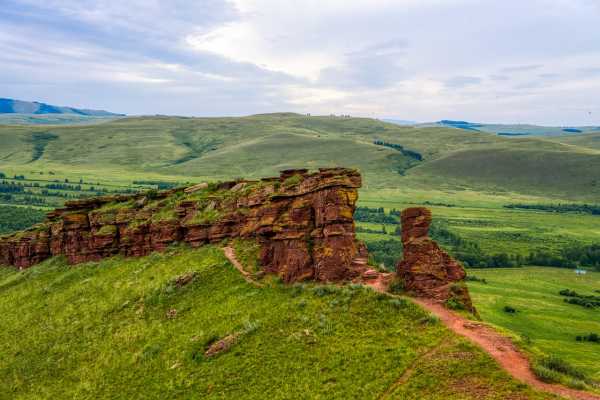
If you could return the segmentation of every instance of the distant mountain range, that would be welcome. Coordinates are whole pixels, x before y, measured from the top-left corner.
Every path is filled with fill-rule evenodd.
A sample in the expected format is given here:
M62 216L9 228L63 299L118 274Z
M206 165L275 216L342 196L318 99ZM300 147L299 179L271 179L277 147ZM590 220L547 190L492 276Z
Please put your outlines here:
M434 123L420 124L423 126L440 126L480 132L494 133L500 136L511 137L536 136L552 136L573 135L585 133L596 133L600 132L600 127L596 126L580 126L576 127L558 126L542 126L527 124L499 124L479 123L463 121L447 120L442 120Z
M84 116L105 117L118 116L122 116L125 114L117 114L102 110L81 109L69 107L50 105L45 103L24 101L5 98L0 98L0 114L32 114L36 115L51 114L68 114Z

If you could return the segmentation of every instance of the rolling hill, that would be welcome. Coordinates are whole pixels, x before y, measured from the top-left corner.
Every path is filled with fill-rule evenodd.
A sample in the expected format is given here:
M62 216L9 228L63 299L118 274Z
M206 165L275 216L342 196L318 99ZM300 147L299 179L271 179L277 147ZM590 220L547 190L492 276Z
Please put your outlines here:
M50 171L70 177L85 176L128 182L140 177L151 177L174 181L268 176L286 168L330 166L340 165L359 168L365 178L365 189L413 188L474 191L548 197L560 200L587 201L598 198L600 191L595 173L600 162L600 151L589 146L556 142L541 138L509 138L487 133L442 127L416 127L400 126L370 119L335 117L312 117L286 113L234 118L142 117L120 119L102 124L74 126L0 126L0 171L7 171L12 174L30 171Z
M464 121L444 120L433 123L418 124L421 126L433 127L438 126L448 127L471 131L493 133L500 136L509 137L537 136L544 137L569 136L575 136L579 134L595 132L600 132L600 126L579 126L575 127L565 126L558 127L554 126L544 126L528 124L505 124L481 123Z

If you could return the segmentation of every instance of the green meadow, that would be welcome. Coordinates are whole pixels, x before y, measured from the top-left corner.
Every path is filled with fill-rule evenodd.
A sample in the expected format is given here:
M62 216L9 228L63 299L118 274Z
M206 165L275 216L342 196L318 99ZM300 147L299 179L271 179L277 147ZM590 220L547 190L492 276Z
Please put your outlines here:
M589 272L585 275L577 275L571 270L543 267L526 267L512 269L470 269L468 274L487 281L487 283L469 281L469 288L475 304L483 320L514 334L520 339L520 344L532 353L534 358L549 355L557 356L583 371L593 380L600 381L600 343L576 341L576 336L594 333L600 334L600 308L588 308L573 304L566 304L564 296L559 295L560 290L569 289L585 295L597 295L600 288L600 272ZM515 309L516 313L509 313L504 310L505 305Z
M370 399L479 399L484 387L489 399L549 399L514 381L480 350L451 334L434 318L406 299L388 297L358 285L341 287L303 284L286 287L275 280L265 280L261 289L247 283L226 259L219 247L208 246L195 250L177 246L162 254L126 259L118 257L72 267L57 257L22 272L0 268L0 312L2 316L0 335L0 399L70 398L75 399L223 399L355 398ZM209 357L204 354L214 343L228 337L235 337L228 349ZM177 283L182 276L188 276L185 286Z

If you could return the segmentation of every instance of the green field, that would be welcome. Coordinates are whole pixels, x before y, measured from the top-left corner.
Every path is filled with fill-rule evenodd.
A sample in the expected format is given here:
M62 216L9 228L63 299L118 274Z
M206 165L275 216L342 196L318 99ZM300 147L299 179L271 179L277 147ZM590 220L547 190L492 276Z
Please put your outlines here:
M284 286L274 281L265 281L265 287L258 288L247 283L216 247L207 246L197 250L181 247L171 248L167 253L132 259L114 258L73 268L56 258L22 272L0 267L0 312L3 318L0 333L0 399L70 398L119 399L193 399L197 398L276 399L324 398L331 399L363 398L414 399L480 399L484 389L488 399L534 399L551 398L533 392L510 378L482 351L451 334L439 322L406 299L393 299L357 285L344 287L303 285ZM233 334L236 340L229 350L209 358L204 353L211 343ZM194 278L187 285L179 287L176 279L186 274Z
M585 275L576 275L573 270L528 267L508 270L504 269L487 269L469 270L469 275L485 279L488 283L470 282L469 287L475 304L483 320L515 334L521 339L521 344L537 358L541 354L557 356L582 369L595 381L600 381L600 343L576 341L576 336L594 333L600 334L600 308L589 309L578 305L564 303L565 296L558 295L560 290L569 289L588 295L599 294L595 291L600 290L600 273L589 272ZM505 306L512 306L518 311L513 314L504 311Z

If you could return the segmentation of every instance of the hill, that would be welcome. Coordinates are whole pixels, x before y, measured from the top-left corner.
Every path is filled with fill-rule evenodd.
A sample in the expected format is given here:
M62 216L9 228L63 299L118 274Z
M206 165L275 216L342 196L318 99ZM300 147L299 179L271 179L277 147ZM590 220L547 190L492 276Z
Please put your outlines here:
M429 123L421 124L421 126L442 126L471 131L487 132L496 134L500 136L511 137L536 136L548 137L565 136L575 136L580 134L600 131L600 127L596 126L570 127L567 126L563 127L543 126L528 124L501 124L477 123L465 121L443 120L434 123Z
M0 114L0 125L80 125L101 123L111 121L117 118L122 118L119 116L93 116L74 114L28 114L9 113L5 114Z
M32 114L36 115L41 114L73 114L87 116L122 116L122 114L116 114L101 110L81 109L70 107L50 105L45 103L25 101L5 98L0 98L0 114Z
M196 250L176 246L165 253L130 259L114 258L73 268L56 258L22 272L0 268L0 308L3 324L0 334L0 380L4 383L0 398L111 398L182 399L195 398L280 399L308 398L463 399L546 399L551 397L534 392L506 375L491 358L472 345L452 334L421 309L405 299L390 299L360 286L317 286L305 284L288 287L273 281L260 289L246 282L216 247L207 246ZM230 337L230 348L211 357L204 355L215 342Z
M594 149L552 142L539 138L507 138L487 133L442 127L418 127L400 126L370 119L337 117L315 117L290 114L277 114L234 118L202 118L156 117L125 118L97 125L40 127L30 126L0 126L0 170L11 174L52 172L73 179L88 177L130 184L135 180L184 181L206 179L230 179L238 176L255 177L272 175L283 169L342 165L361 169L368 189L395 188L439 188L445 185L448 190L458 188L496 194L500 192L582 201L598 198L598 188L590 171L600 160L600 152Z
M596 133L590 133L574 136L563 136L551 139L554 141L561 143L598 150L600 150L600 132Z

